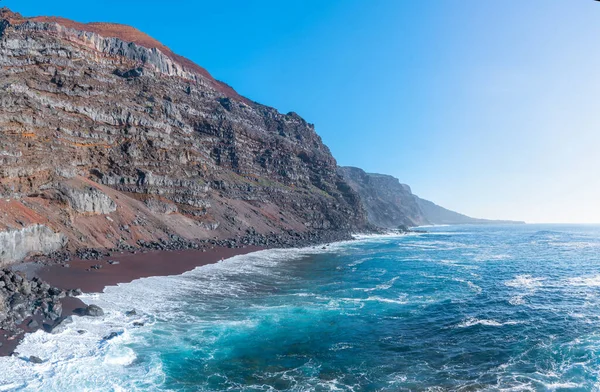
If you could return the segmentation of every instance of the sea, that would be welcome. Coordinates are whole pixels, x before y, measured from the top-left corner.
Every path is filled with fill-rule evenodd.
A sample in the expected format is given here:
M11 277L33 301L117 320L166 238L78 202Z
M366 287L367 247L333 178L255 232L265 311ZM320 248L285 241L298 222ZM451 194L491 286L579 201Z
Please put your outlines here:
M85 294L82 301L101 306L106 314L102 318L78 317L52 334L40 331L26 336L14 357L0 358L0 391L418 391L600 391L600 225L527 225L467 225L423 228L428 232L402 235L358 236L356 240L300 249L269 250L238 256L176 276L146 278L106 288L103 293ZM33 354L45 362L37 365L26 360ZM136 315L125 314L135 308Z

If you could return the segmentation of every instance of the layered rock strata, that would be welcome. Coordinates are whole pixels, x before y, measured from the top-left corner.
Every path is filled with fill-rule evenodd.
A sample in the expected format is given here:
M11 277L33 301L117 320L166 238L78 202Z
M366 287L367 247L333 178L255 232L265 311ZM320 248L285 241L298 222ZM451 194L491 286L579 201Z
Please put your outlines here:
M264 236L292 231L318 237L325 232L347 233L366 227L365 215L357 195L336 171L336 162L311 125L295 113L281 114L276 110L241 97L230 87L212 78L205 70L172 52L163 45L131 27L105 23L81 24L59 18L26 18L5 9L0 11L0 194L0 236L40 225L61 238L67 250L74 251L81 248L111 248L167 238L173 234L186 239L231 238L244 234L249 227ZM12 253L19 257L0 257L0 264L12 262L25 254L52 250L44 245Z

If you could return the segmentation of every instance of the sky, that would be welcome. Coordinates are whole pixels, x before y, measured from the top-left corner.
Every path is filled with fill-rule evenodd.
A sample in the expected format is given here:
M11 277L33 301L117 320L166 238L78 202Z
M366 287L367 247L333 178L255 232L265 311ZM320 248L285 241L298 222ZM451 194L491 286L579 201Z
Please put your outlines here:
M129 24L151 35L179 54L191 59L247 97L285 112L294 111L314 125L340 165L358 166L367 171L394 175L411 186L415 194L448 208L479 218L524 220L530 222L600 223L600 106L600 2L589 0L515 0L493 1L469 0L263 0L79 1L2 0L1 4L27 16L45 15L62 16L82 22L102 21Z

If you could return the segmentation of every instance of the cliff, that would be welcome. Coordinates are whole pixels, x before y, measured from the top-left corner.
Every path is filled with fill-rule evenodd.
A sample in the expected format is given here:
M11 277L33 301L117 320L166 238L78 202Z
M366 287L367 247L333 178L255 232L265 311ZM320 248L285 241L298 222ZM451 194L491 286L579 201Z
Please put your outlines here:
M408 185L400 183L398 179L389 175L367 173L361 169L353 167L339 167L338 171L348 183L360 196L363 206L367 213L368 221L374 225L385 228L396 228L400 226L416 226L434 224L502 224L522 223L524 222L477 219L449 210L437 205L430 201L422 199L412 193L411 189Z
M24 240L7 256L0 253L0 265L18 260L27 254L49 252L61 247L71 251L83 248L115 248L177 236L186 239L235 238L251 233L296 235L302 238L317 238L324 233L338 233L340 237L366 226L365 215L357 195L336 171L336 162L311 125L295 113L283 114L274 109L243 98L230 87L212 78L208 72L141 32L127 26L102 23L83 24L60 18L25 18L5 8L0 11L0 197L0 244L17 235Z
M367 173L361 169L353 167L339 167L338 172L345 178L348 183L360 196L361 201L366 212L369 222L379 227L388 228L396 228L404 225L409 227L430 224L420 207L417 199L412 193L408 185L400 183L398 179L388 175Z
M502 220L496 220L473 218L457 212L449 210L430 201L421 198L415 195L415 198L424 216L430 224L435 224L439 225L446 224L450 225L469 224L523 224L526 223L522 221Z

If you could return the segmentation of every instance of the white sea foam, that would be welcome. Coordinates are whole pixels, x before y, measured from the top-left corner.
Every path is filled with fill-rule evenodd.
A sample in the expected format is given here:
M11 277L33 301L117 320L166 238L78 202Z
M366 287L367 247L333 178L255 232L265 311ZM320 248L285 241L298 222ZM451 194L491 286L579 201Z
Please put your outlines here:
M398 244L399 247L404 248L409 248L421 250L426 251L447 251L469 249L477 249L479 246L472 244L467 244L459 242L452 242L440 240L435 240L433 239L428 241L410 242L402 243Z
M600 275L594 275L596 276L582 277L576 277L567 279L567 284L572 285L570 286L591 287L600 287Z
M126 390L139 390L133 384L129 384L127 375L134 380L147 380L148 383L159 382L164 376L159 361L150 367L141 367L131 366L137 358L133 350L126 346L137 341L138 337L132 324L135 319L125 316L123 312L105 304L105 316L97 318L85 317L74 317L73 322L57 333L47 333L40 331L26 335L17 349L17 357L0 358L0 384L8 390L13 389L28 391L46 390L51 391L116 390L120 387ZM45 363L34 364L24 360L32 355L40 357ZM115 331L120 334L108 341L103 338ZM90 301L90 296L83 296L84 301ZM86 333L79 334L80 329Z
M330 351L339 351L349 349L354 347L351 343L347 343L341 342L333 345L330 349Z
M583 387L583 385L578 383L568 382L556 382L552 383L543 383L544 387L549 391L554 391L560 389L572 389L579 388Z
M156 390L164 381L165 375L159 358L149 357L139 363L134 350L128 347L133 344L145 345L144 332L153 326L155 317L164 320L176 319L182 322L200 322L174 301L170 300L192 293L216 298L220 297L239 298L254 290L260 290L274 281L285 282L294 279L277 267L282 263L312 255L352 251L355 240L316 247L268 250L233 257L216 264L207 265L178 276L154 277L139 279L129 283L106 287L103 293L87 294L80 297L84 302L97 304L105 310L105 316L99 318L75 317L73 322L51 334L40 331L26 335L17 350L19 356L0 358L0 390L29 390L68 391L97 390ZM240 320L235 327L253 328L253 320ZM39 356L45 363L34 364L24 360L32 355ZM125 316L125 312L135 307L139 315L134 318ZM133 321L143 321L147 326L140 328L133 328ZM223 326L223 320L207 320L202 322ZM103 339L113 331L119 335L109 340ZM364 301L388 301L384 298L374 297ZM254 279L246 279L249 274ZM385 291L385 283L380 288Z
M326 249L314 248L269 250L231 258L220 263L204 266L179 276L157 277L139 279L129 283L106 287L103 293L86 294L80 297L86 303L93 303L102 307L106 314L102 317L73 317L73 323L64 326L52 334L41 331L26 335L16 350L17 356L0 358L0 390L52 391L115 390L130 391L156 389L165 380L160 358L146 358L143 365L136 364L137 358L135 353L129 346L136 343L144 344L143 332L154 324L154 318L168 319L177 318L185 321L190 315L169 299L194 292L199 295L239 297L252 289L261 289L261 275L266 282L272 279L291 280L276 268L280 262L297 259L313 254L335 252L344 247L344 242L329 245ZM45 363L35 365L25 359L32 355L40 357ZM139 316L132 318L124 314L134 306ZM132 327L135 320L145 322L147 326L140 328ZM248 274L255 276L256 280L241 279ZM103 339L115 331L117 336L109 340ZM77 331L86 331L82 335Z
M481 262L499 260L505 260L512 259L512 256L508 254L482 254L474 257L474 261Z
M513 325L520 323L517 321L508 321L503 323L495 320L485 319L472 318L468 318L468 319L456 325L457 328L464 328L471 327L476 325L480 325L494 327L499 327L507 325Z
M384 291L389 289L393 287L394 283L400 277L394 277L388 281L375 286L376 287L366 288L354 288L353 290L368 292L377 291Z
M481 294L483 290L480 286L477 285L470 281L467 281L468 286L474 291L478 294Z
M374 297L369 297L365 300L368 301L373 301L385 303L388 303L402 305L409 303L405 296L401 297L396 298L398 299L387 298L376 296L372 296Z
M356 233L351 236L356 240L372 240L385 239L405 237L414 234L420 234L418 233L406 233L391 231L381 234L366 234Z
M553 246L568 249L574 249L578 250L581 249L596 248L600 247L600 242L576 241L565 242L559 241L550 241L546 244Z
M376 302L393 304L400 305L404 305L409 303L407 294L402 294L395 298L389 298L378 296L369 296L366 298L344 298L330 299L329 304L330 308L339 308L341 303L350 303L359 304L359 307L362 308L366 302Z
M533 277L530 275L517 275L514 279L504 282L505 286L516 288L522 288L530 290L534 290L542 286L545 278L537 277Z

